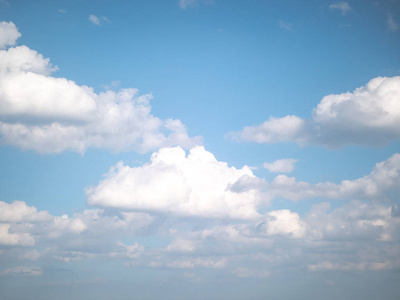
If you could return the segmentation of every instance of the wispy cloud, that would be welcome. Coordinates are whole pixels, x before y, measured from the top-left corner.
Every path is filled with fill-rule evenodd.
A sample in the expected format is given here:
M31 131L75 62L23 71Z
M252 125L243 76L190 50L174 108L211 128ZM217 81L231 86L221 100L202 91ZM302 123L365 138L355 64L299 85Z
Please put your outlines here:
M342 15L345 15L349 10L350 12L351 8L347 2L341 2L333 4L332 4L328 7L331 9L336 10L340 10Z
M399 27L398 23L394 20L392 15L389 14L387 18L387 22L388 30L392 31L396 31L400 28Z
M1 271L0 274L2 276L11 276L9 275L16 276L39 276L43 273L41 269L37 267L31 267L19 266L17 267L11 268Z
M293 27L292 29L292 24L281 20L280 19L278 23L279 27L280 27L289 31L292 31Z
M109 19L103 16L102 17L98 17L94 15L91 14L88 19L95 25L99 26L104 22L110 22Z
M196 5L201 2L207 4L213 4L214 2L214 0L179 0L178 2L178 6L182 9L186 9L186 8L195 6Z

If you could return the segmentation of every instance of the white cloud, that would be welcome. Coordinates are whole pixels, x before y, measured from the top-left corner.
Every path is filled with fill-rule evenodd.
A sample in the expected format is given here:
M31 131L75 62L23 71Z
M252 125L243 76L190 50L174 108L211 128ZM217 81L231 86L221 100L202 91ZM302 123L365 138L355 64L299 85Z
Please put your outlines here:
M88 19L94 24L98 26L100 26L100 19L96 16L91 14Z
M392 31L397 31L399 29L399 25L398 24L394 19L392 15L388 15L387 20L387 25L389 30Z
M0 245L17 246L32 246L35 244L35 240L33 236L32 236L28 233L18 233L10 232L11 225L9 224L4 224L0 223Z
M263 164L263 167L267 169L272 172L279 173L288 173L292 172L295 166L295 163L299 160L293 159L279 159L281 160L277 160L271 163L267 163L267 162Z
M21 201L14 201L10 204L0 201L0 222L33 222L50 220L51 217L47 211L43 211L37 212L36 208L31 206L27 206L25 202Z
M0 133L3 144L14 146L43 153L56 153L68 150L82 153L89 147L106 148L116 151L127 151L132 150L144 152L162 147L178 145L188 148L201 143L201 137L192 138L188 137L186 127L178 120L162 120L151 115L150 95L139 96L137 89L124 89L118 92L108 91L96 94L91 87L81 86L70 80L50 76L57 68L50 63L49 59L25 46L21 46L0 51Z
M266 216L266 221L264 225L268 235L291 235L295 238L302 238L305 234L305 227L304 223L300 219L298 214L285 209L286 210L279 210L273 211L266 213L265 218Z
M344 15L349 11L351 10L351 8L347 2L338 2L340 3L331 4L329 7L330 9L337 10L341 11L341 14Z
M49 75L58 69L58 67L51 64L49 58L45 59L42 55L35 51L30 49L26 46L22 45L22 46L15 47L0 51L0 73L3 77L8 74L12 75L16 75L20 73L34 73L42 75Z
M3 21L1 22L0 23L0 49L6 48L7 46L11 46L16 44L16 41L21 35L13 22L7 22Z
M344 180L339 184L329 182L323 183L311 184L307 182L298 181L293 177L289 177L285 175L277 175L272 182L268 184L268 192L274 197L280 197L296 201L302 199L320 197L334 199L364 199L382 201L390 199L391 193L400 191L400 154L395 154L385 161L376 164L376 165L370 174L355 180Z
M120 163L113 167L102 182L98 186L89 188L87 192L88 197L87 204L92 205L150 211L159 211L183 215L188 215L208 217L251 218L257 216L256 205L260 200L260 195L258 191L252 188L232 191L231 187L244 176L255 177L250 169L245 165L241 170L233 167L228 167L226 163L217 161L213 155L202 147L193 147L187 157L180 147L175 148L164 148L153 154L151 158L151 162L140 167L129 167Z
M90 22L97 26L100 26L104 21L106 22L110 22L108 18L103 16L102 17L98 17L92 14L88 17L88 18Z
M320 144L330 147L337 147L348 144L383 145L395 140L400 140L400 76L395 77L378 77L371 80L364 86L356 89L352 92L325 96L314 110L311 120L302 119L296 116L288 116L281 118L271 118L259 126L245 127L242 131L230 133L229 136L236 140L250 141L260 143L295 142L300 145L313 144Z

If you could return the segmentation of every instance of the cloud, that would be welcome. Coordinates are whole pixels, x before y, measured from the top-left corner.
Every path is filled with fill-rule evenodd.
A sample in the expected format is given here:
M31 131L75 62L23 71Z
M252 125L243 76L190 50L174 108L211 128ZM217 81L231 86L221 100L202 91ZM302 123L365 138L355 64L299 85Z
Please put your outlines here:
M321 197L331 199L362 199L378 201L385 201L390 200L393 192L400 191L400 155L398 152L385 161L376 164L371 173L355 180L344 180L339 184L329 182L323 183L311 184L307 182L298 181L293 177L289 177L285 175L279 175L267 186L268 192L273 197L280 197L296 201L301 199Z
M263 164L263 167L267 169L272 172L279 173L288 173L292 172L295 166L295 163L299 160L293 159L279 159L281 160L277 160L271 163L267 163L267 162Z
M340 3L331 4L329 7L330 9L337 10L341 11L341 14L344 15L349 11L351 10L351 8L347 2L338 2Z
M10 224L4 224L0 223L0 245L16 246L33 246L35 243L35 238L28 233L20 233L10 232L11 226Z
M305 224L300 219L299 215L286 209L282 210L278 210L269 212L265 214L266 220L263 224L268 235L290 235L296 238L302 238L305 234Z
M28 222L32 222L43 221L51 219L50 214L46 211L37 212L37 209L34 207L27 206L25 202L21 201L14 201L10 204L0 201L0 222L21 222L23 221Z
M179 0L178 4L180 8L184 9L190 6L192 6L196 4L198 0Z
M0 276L10 276L8 275L15 276L40 276L44 273L43 272L39 267L35 267L17 266L19 267L15 267L3 270L4 271L0 271Z
M59 68L50 63L49 59L25 46L21 46L0 51L0 135L2 144L14 146L27 150L32 150L42 153L57 153L68 150L83 153L88 147L107 148L115 152L132 150L140 152L145 152L162 147L178 145L187 148L201 143L201 137L189 138L186 128L179 120L170 119L162 120L152 115L150 103L152 95L138 95L138 89L123 89L118 92L108 90L97 94L89 86L80 86L71 80L50 76Z
M387 18L387 22L388 30L392 31L396 31L400 28L399 27L398 23L394 20L393 16L389 14Z
M98 26L100 25L100 20L97 16L93 15L90 15L88 19L94 24Z
M88 18L91 23L97 26L101 26L104 22L110 23L110 20L106 17L105 16L99 17L96 16L91 14Z
M213 4L214 2L214 0L178 0L178 6L182 9L186 9L186 8L195 6L200 2L202 1L203 2L206 4Z
M323 145L327 147L339 147L347 144L384 145L392 141L400 140L400 76L394 77L378 77L371 80L365 85L350 92L325 96L314 110L310 120L300 118L296 116L288 116L281 118L271 117L261 125L246 127L241 132L232 132L227 135L234 140L263 143L294 142L302 146L307 145Z
M245 165L241 170L233 167L228 167L226 163L217 161L213 155L200 146L191 149L187 157L184 150L178 147L174 148L164 148L153 154L150 162L140 167L130 167L119 163L110 170L105 179L97 186L87 189L88 204L92 205L144 211L158 211L180 215L219 218L252 218L258 215L256 211L256 205L260 200L260 193L252 188L233 191L230 187L244 177L255 177L250 169Z
M0 22L0 49L3 49L7 47L7 46L11 46L16 44L16 41L21 35L13 22L7 22L4 21Z
M280 27L289 31L292 31L293 27L292 29L292 24L281 20L280 19L278 23L279 27Z

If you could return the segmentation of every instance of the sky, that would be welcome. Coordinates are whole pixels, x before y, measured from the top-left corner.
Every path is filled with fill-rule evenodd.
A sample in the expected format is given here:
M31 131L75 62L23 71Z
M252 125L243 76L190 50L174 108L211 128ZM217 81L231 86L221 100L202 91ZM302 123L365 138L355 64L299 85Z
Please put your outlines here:
M0 0L0 299L358 299L398 299L400 274L400 1L250 0L36 0Z

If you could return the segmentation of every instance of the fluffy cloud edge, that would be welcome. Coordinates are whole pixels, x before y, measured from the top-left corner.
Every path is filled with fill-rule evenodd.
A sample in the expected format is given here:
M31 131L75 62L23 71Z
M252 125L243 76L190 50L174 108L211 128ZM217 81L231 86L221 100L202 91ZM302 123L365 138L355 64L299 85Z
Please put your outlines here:
M381 146L400 139L400 76L393 77L377 77L372 79L364 86L357 88L352 92L325 96L313 111L311 119L302 119L296 116L287 116L280 118L271 117L261 125L244 127L241 131L228 133L226 137L236 141L241 141L261 143L270 143L293 142L301 146L312 145L322 145L329 148L335 148L350 144L355 144Z
M75 151L83 154L87 148L106 148L114 152L127 151L136 151L142 153L164 147L180 145L186 149L202 143L202 137L189 137L185 126L180 120L174 119L162 120L152 115L150 103L153 95L139 95L137 89L123 89L118 92L108 90L97 94L91 87L77 85L74 81L63 78L58 78L50 75L59 68L51 64L48 58L44 58L41 54L24 46L19 46L0 51L0 130L1 144L17 147L27 150L33 150L40 153L59 153L65 151ZM16 37L6 45L13 44L18 37L15 33L16 28L14 24L2 22L0 27Z

